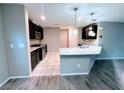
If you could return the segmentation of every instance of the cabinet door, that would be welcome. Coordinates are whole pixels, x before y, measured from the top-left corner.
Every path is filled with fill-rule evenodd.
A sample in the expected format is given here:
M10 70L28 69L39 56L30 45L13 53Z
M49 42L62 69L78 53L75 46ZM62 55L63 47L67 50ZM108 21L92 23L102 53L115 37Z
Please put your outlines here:
M31 54L31 59L32 71L34 68L37 64L37 51L33 51Z
M39 26L37 28L38 33L39 31L41 35L41 38L39 39L43 39L43 28Z
M39 49L37 49L37 65L40 61L40 56Z
M39 57L40 61L43 59L42 48L39 48Z
M34 23L29 20L29 31L30 39L35 39L35 32L34 27L35 27Z
M45 46L45 53L47 53L47 43Z
M41 39L43 39L44 38L43 29L41 26L41 32L40 30L41 34Z

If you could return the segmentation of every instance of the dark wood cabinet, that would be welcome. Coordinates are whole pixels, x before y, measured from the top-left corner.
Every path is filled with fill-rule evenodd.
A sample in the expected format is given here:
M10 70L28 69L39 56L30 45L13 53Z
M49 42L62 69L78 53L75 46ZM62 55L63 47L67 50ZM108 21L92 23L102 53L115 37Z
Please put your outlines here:
M35 24L31 21L29 19L29 31L30 39L35 39L35 28L34 30Z
M32 71L34 68L37 64L37 51L33 51L32 53L31 51L31 59Z
M42 60L43 58L42 52L42 48L39 48L39 59Z
M41 34L41 39L43 39L44 38L43 29L41 26L39 30Z
M43 37L44 34L43 33L43 28L42 27L37 25L30 20L29 21L29 31L30 39L39 39L39 40L43 39L44 35ZM38 34L39 34L39 35L38 36Z
M45 44L45 53L47 53L47 44Z
M43 32L43 28L39 26L36 27L36 31L38 31L39 32L41 36L40 39L43 39L43 35L44 37Z
M47 44L45 44L45 45L31 52L31 59L32 71L38 63L42 60L43 60L43 59L45 56L47 52Z
M95 22L94 24L91 24L86 26L82 28L82 39L97 39L97 30L98 26ZM90 29L89 31L89 28L92 27L92 30L95 34L95 36L90 36L89 33Z
M37 51L37 64L41 61L40 56L39 49L35 50Z

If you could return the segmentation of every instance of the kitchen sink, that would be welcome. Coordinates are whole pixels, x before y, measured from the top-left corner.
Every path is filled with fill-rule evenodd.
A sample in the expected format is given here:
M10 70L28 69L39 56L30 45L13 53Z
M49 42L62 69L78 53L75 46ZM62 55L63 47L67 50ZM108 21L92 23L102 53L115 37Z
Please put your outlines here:
M89 45L81 45L83 46L79 46L79 48L89 48Z

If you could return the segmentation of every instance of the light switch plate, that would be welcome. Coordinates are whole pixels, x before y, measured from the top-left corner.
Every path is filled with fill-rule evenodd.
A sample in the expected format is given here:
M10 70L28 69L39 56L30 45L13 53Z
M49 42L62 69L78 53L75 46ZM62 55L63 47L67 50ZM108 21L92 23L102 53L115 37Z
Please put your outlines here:
M14 45L12 44L10 44L10 48L14 48Z

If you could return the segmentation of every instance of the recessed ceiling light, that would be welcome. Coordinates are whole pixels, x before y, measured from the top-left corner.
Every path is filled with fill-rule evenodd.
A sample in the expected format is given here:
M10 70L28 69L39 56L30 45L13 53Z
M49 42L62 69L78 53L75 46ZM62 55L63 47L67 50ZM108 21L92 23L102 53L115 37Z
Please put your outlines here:
M41 18L42 20L46 20L46 17L42 15Z
M81 21L82 19L82 17L78 17L78 20Z

